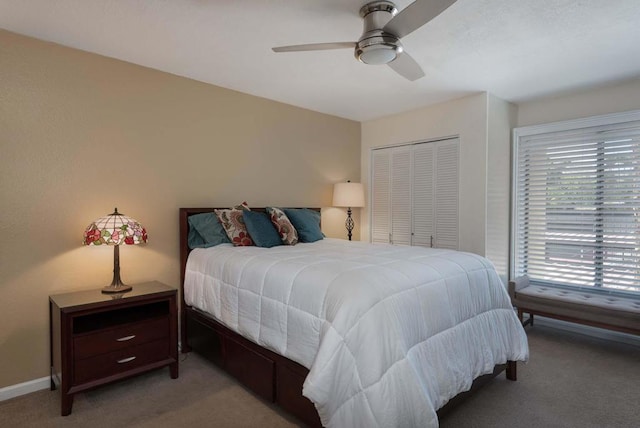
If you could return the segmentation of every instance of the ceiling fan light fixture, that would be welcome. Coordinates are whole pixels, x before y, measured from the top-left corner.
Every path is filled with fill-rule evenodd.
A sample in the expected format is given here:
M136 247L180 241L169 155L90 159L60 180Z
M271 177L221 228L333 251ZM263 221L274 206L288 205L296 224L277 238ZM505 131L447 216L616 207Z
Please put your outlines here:
M402 45L397 38L386 34L382 35L379 35L361 40L356 44L355 53L355 57L361 62L372 65L379 65L386 64L396 59L403 51Z
M371 65L383 65L395 60L399 53L403 50L394 46L384 45L372 45L356 51L356 58L361 62Z

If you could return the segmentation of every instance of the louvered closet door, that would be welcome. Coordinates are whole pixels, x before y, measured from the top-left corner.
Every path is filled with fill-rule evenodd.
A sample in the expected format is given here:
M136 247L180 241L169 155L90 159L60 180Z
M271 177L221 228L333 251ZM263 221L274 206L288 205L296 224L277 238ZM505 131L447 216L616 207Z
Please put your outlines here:
M458 175L458 139L440 141L374 150L372 156L372 213L371 238L372 242L378 242L444 248L458 249L458 186L459 182Z
M390 173L391 149L373 151L372 160L372 189L371 238L372 242L384 243L388 243L390 238Z
M431 247L432 243L432 237L435 233L434 228L435 219L434 206L434 151L435 143L415 144L413 151L413 175L412 198L412 218L413 228L412 245Z
M458 221L459 217L458 204L459 164L459 146L458 139L438 142L435 149L436 153L435 166L436 164L435 185L435 230L434 247L440 248L459 249Z
M401 147L393 148L391 155L391 238L393 244L411 245L411 209L412 161L412 146Z

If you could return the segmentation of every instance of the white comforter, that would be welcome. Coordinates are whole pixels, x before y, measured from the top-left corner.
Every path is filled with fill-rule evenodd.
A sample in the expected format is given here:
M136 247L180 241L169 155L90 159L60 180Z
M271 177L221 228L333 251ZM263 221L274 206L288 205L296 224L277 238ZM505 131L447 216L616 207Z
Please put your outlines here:
M506 290L490 262L480 256L455 251L324 239L315 243L269 248L220 246L192 251L187 264L185 287L186 303L209 313L230 328L251 340L311 369L302 393L315 403L323 425L330 427L438 427L436 411L455 395L470 388L475 377L492 371L495 364L528 359L527 338L512 309Z

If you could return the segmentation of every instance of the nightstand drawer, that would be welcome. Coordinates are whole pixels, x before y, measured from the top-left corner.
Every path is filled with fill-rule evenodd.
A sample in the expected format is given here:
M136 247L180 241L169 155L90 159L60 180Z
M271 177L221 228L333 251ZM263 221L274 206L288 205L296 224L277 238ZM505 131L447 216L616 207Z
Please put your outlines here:
M170 357L169 340L163 339L134 346L89 358L76 361L74 368L74 384L78 384L95 379L103 378L137 368L158 361L166 360Z
M73 341L75 355L76 359L82 359L111 352L167 337L169 333L169 317L162 317L153 320L131 324L125 326L84 335L76 336Z

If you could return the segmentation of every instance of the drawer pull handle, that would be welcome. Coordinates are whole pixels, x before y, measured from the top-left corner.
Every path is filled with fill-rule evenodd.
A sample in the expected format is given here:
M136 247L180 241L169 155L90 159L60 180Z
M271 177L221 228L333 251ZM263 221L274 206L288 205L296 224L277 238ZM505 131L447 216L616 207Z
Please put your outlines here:
M131 336L127 336L116 339L118 342L122 342L130 340L136 337L136 335L129 335Z
M118 364L126 363L132 361L136 359L136 356L132 356L132 357L125 358L117 361Z

